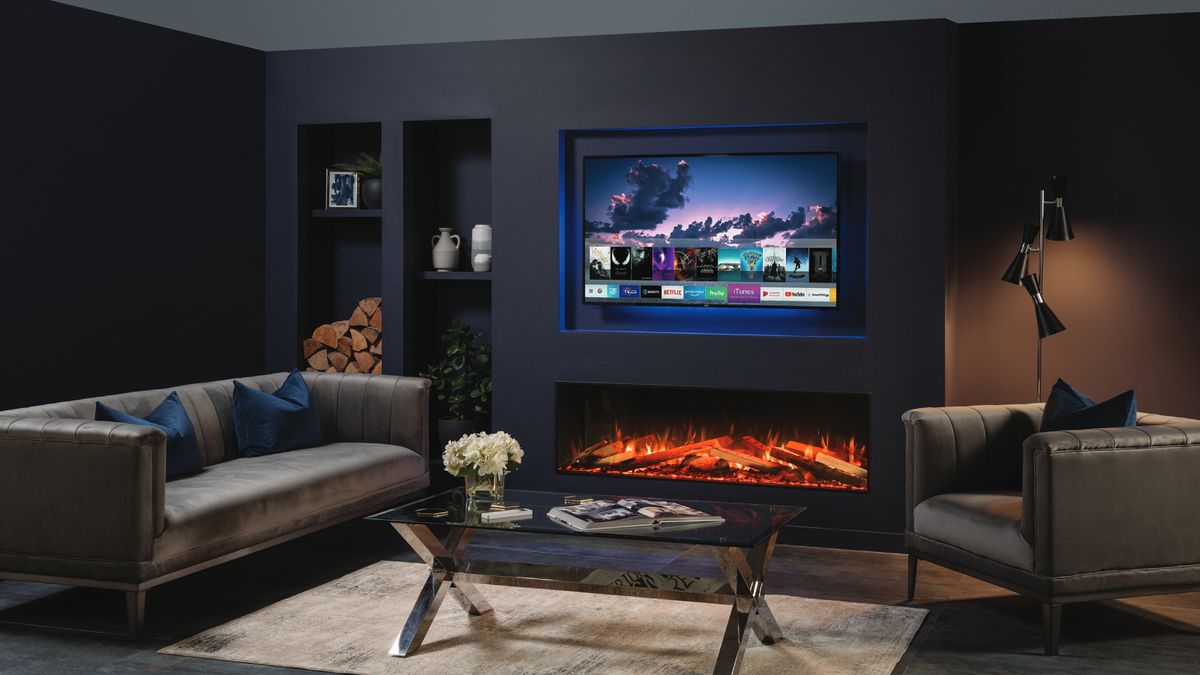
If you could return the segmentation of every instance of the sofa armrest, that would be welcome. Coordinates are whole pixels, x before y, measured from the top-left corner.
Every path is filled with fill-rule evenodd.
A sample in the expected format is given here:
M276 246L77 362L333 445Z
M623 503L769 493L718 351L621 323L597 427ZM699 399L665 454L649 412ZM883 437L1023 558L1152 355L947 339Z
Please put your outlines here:
M122 561L151 560L153 540L164 528L165 436L159 429L147 426L79 419L0 416L0 550L9 553Z
M322 433L326 441L386 443L405 447L421 455L428 468L429 410L430 381L424 378L382 375L304 372L304 377L310 389L321 420Z
M1020 490L1021 442L1038 428L1041 417L1041 405L1019 404L919 408L907 411L902 417L906 433L906 528L912 530L912 510L924 500L940 494L980 490Z
M1175 418L1176 424L1037 433L1029 437L1024 444L1025 468L1023 530L1031 530L1037 573L1051 576L1200 563L1200 489L1200 421Z

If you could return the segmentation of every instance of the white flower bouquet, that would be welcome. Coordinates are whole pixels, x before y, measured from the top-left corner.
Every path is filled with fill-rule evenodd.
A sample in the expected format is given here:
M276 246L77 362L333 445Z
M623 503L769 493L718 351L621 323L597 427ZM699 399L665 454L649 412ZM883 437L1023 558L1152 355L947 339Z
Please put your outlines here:
M516 469L523 459L523 450L517 441L503 431L489 434L484 432L465 435L459 439L446 444L443 454L443 463L446 470L453 476L466 478L499 477Z

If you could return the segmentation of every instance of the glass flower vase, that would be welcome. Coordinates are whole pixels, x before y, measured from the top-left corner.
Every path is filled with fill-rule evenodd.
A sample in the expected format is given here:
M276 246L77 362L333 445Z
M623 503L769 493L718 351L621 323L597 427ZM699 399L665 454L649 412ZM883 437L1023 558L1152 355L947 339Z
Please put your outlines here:
M493 502L502 502L504 497L505 474L487 475L476 476L468 475L464 477L468 508L479 506L487 507Z

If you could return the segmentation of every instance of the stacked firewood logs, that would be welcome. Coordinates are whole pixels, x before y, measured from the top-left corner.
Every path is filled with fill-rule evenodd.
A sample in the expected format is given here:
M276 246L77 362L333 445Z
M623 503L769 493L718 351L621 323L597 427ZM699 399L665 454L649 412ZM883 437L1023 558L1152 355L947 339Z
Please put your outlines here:
M349 320L320 325L314 330L312 336L303 340L303 354L308 364L308 371L382 374L382 316L381 297L360 299Z

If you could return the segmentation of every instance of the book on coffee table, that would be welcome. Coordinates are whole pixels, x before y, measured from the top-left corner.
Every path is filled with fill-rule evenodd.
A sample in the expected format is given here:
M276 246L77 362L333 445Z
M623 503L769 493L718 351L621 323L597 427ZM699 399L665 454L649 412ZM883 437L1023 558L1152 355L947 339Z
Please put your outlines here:
M549 510L549 517L574 529L585 531L593 531L648 527L681 527L724 523L724 519L674 502L631 498L616 501L600 500L574 506L556 507Z

